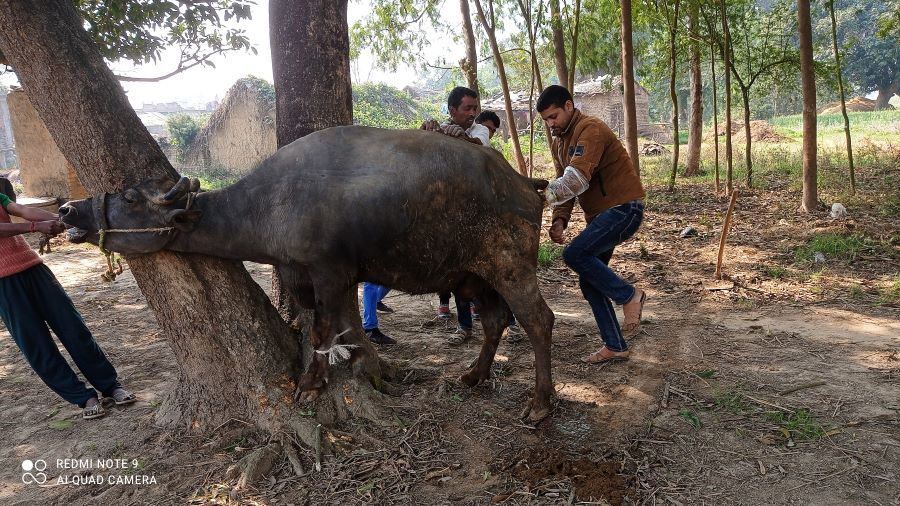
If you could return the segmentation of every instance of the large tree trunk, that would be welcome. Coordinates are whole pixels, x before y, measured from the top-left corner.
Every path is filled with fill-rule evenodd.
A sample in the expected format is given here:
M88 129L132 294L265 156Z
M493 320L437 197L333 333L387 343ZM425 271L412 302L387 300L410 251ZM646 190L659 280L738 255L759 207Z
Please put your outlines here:
M726 3L725 0L720 0L720 11L724 37L723 51L723 58L725 65L725 92L726 124L725 135L726 177L726 188L729 196L733 191L733 158L732 135L732 104L731 100L732 96L731 77L732 63L730 55L731 53L731 40L729 27L727 19Z
M676 41L680 1L675 0L674 5L674 13L670 18L666 9L669 33L670 69L670 96L672 103L673 145L672 162L672 169L668 187L669 191L674 190L676 176L679 159L679 149L680 145L679 132L679 113L678 98L676 89L677 67L677 48Z
M829 0L828 5L830 15L832 34L833 49L836 65L836 71L839 88L842 116L843 116L847 154L848 158L851 187L851 192L855 193L856 189L855 172L849 118L847 112L845 94L842 75L840 55L838 44L836 29L836 23L834 7L834 0Z
M687 159L685 172L685 176L693 176L699 172L703 117L703 96L702 91L703 87L699 41L698 22L698 11L699 7L697 3L691 3L689 13L690 53L690 94L691 100Z
M634 76L634 65L632 31L632 15L631 0L621 0L621 47L624 121L625 131L626 149L633 164L636 173L640 175L636 106L635 100L636 96Z
M166 252L128 258L129 266L172 349L178 365L178 378L159 412L158 421L193 430L212 428L237 417L270 431L278 431L290 410L294 379L301 371L301 352L296 339L241 264L207 257ZM88 36L71 2L64 0L19 0L0 2L0 48L7 57L48 130L88 191L94 193L119 191L152 176L176 177L176 173L130 106L121 87Z
M467 82L468 87L479 94L479 89L477 77L477 50L475 37L470 13L469 0L460 0L460 8L463 25L463 37L466 50L466 57L460 61L461 70Z
M521 174L527 175L528 171L520 146L517 128L511 101L509 87L501 52L497 41L493 0L487 0L488 10L487 16L480 0L475 0L478 17L488 37L490 45L497 69L505 106L508 129L513 146L513 152L518 169Z
M270 42L272 50L273 76L276 93L276 135L279 148L317 130L352 123L352 90L349 75L349 39L346 16L347 0L333 2L272 0L269 7L270 31ZM303 312L294 303L288 295L277 272L272 273L272 302L286 321L295 322ZM308 323L309 313L300 319Z
M876 98L876 110L883 110L888 108L890 99L900 90L900 80L896 80L886 86L878 86L878 94Z
M797 0L798 29L800 41L801 80L803 93L803 183L802 200L800 208L801 212L814 212L817 207L817 168L816 164L817 134L815 70L813 60L812 30L810 15L810 0Z
M558 81L560 86L567 86L569 71L566 57L564 33L563 31L561 13L559 0L550 0L551 27L554 51L554 59Z

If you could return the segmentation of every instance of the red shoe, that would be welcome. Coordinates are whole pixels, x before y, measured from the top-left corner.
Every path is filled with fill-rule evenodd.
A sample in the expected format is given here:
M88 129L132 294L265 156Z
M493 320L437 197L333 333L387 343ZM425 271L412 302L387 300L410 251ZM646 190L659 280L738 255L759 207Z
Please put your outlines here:
M447 319L451 318L451 314L450 310L449 305L439 305L439 307L437 313L438 318Z

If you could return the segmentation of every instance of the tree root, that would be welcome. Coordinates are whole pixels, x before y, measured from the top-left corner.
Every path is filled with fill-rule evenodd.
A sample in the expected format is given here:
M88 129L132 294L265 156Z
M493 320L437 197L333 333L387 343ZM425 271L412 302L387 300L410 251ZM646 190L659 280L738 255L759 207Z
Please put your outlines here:
M279 460L282 449L282 445L276 441L256 450L240 459L237 463L228 468L225 477L229 480L237 479L236 489L243 489L252 484L271 472L275 465Z

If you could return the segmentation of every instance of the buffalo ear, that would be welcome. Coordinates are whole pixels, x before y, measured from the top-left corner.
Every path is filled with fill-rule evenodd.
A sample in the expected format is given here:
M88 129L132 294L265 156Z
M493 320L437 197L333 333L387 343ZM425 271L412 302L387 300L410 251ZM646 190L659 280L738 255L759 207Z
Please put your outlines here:
M182 209L170 211L167 215L167 225L172 226L181 231L185 232L189 232L193 230L197 222L202 215L202 211L196 210L183 210Z

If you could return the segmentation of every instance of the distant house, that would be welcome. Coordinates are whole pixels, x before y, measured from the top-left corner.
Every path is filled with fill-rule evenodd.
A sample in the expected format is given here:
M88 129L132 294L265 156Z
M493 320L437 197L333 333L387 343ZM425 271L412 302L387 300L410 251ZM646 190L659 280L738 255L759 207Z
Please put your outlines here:
M230 88L225 97L212 114L207 124L196 136L185 154L184 166L218 169L233 175L244 175L276 151L274 90L270 84L258 78L249 77L240 79Z
M574 88L575 105L585 113L601 118L615 132L621 136L624 132L623 91L621 77L604 75L577 83ZM667 140L670 135L667 128L662 125L650 123L649 112L649 95L643 87L636 83L636 95L635 99L637 118L638 134L659 141ZM520 132L527 132L529 128L529 111L537 101L536 93L529 101L529 94L525 92L514 92L510 94L517 128ZM509 136L506 128L505 103L502 96L482 102L482 109L496 111L503 121L501 128L504 137Z

